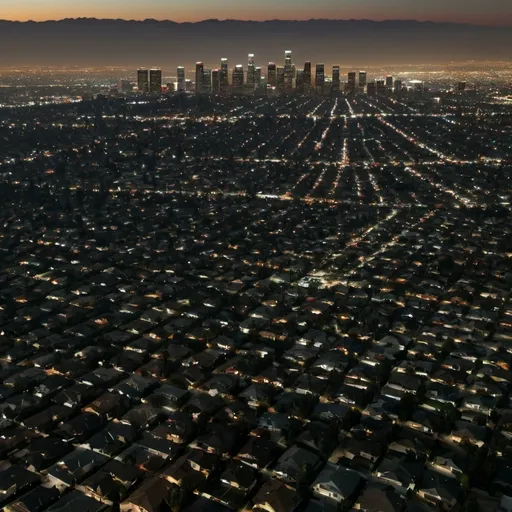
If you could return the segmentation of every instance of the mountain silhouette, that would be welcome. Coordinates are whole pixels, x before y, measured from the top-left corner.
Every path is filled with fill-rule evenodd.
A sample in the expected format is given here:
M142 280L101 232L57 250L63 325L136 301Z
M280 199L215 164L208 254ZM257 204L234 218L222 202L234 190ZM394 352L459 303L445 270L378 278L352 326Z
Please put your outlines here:
M230 20L206 20L194 23L180 23L150 19L142 21L115 19L76 18L57 21L33 22L0 21L0 67L29 65L148 66L158 66L171 74L178 64L191 69L196 61L203 61L206 67L219 67L220 57L228 57L230 66L247 62L247 53L256 53L257 65L265 67L269 61L284 62L284 50L293 50L293 61L300 67L307 60L345 66L362 67L366 65L446 63L456 61L510 60L512 56L512 27L495 27L450 23L419 22L412 20L393 20L377 22L369 20L337 20L315 19L304 21L271 20L262 22Z

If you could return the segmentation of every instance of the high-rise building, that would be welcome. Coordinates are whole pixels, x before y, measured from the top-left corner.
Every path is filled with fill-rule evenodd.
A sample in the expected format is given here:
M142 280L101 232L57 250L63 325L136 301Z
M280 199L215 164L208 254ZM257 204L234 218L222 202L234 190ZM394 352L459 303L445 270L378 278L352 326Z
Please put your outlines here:
M364 90L367 85L367 72L365 71L359 71L359 88L360 92L364 92Z
M458 93L462 93L465 92L467 84L463 81L459 81L457 85L457 91Z
M387 91L386 83L385 80L377 80L376 83L376 92L378 96L385 96Z
M336 65L334 67L333 65L332 76L332 91L335 92L339 92L340 90L340 66Z
M217 95L220 91L220 71L217 67L217 69L212 70L211 76L212 92Z
M390 92L393 90L393 77L391 76L387 76L386 79L386 87L389 93Z
M376 90L376 84L374 81L367 83L367 94L370 96L375 96L377 91Z
M149 70L147 69L139 69L137 72L137 81L138 91L141 93L149 93Z
M324 64L316 64L315 83L315 87L321 92L322 92L324 87L325 81L325 68Z
M347 93L350 94L355 94L356 92L356 72L349 72L348 74L347 89Z
M220 88L220 92L224 93L228 91L229 87L228 65L228 61L227 58L222 58L221 61L221 65L219 78Z
M149 73L149 88L151 94L161 94L162 90L162 69L151 69Z
M256 89L261 89L262 83L262 68L260 67L256 67L255 70L255 83Z
M277 86L277 67L275 62L269 62L268 66L267 77L267 82L268 86L272 88L276 88Z
M304 91L304 70L302 69L297 69L296 72L296 90L301 93L305 92Z
M293 88L293 74L292 53L288 49L285 53L284 79L284 91L290 92Z
M277 89L282 91L283 89L284 91L285 81L285 71L284 67L277 66Z
M167 83L167 93L171 93L175 92L176 88L176 84L174 82L171 82Z
M211 69L205 69L204 67L203 71L202 82L201 92L204 94L210 94L212 91L212 73Z
M398 80L398 79L394 81L394 93L397 94L401 94L403 85L402 82L402 80Z
M409 84L413 92L419 94L423 94L425 90L424 83L423 81L417 80L410 80Z
M202 92L202 84L203 78L204 66L202 62L196 62L195 81L195 92L198 93L198 94Z
M303 89L305 93L306 93L310 92L312 80L311 63L310 61L306 61L304 65L304 71L303 80L304 84Z
M242 64L237 64L234 69L232 76L232 86L235 93L239 94L243 92L244 82L244 70Z
M133 90L132 83L128 80L121 80L119 85L120 91L125 93L130 92Z
M250 88L254 89L256 85L255 69L255 58L254 54L249 54L248 57L247 81L248 88Z
M177 88L178 92L183 92L186 90L185 73L185 69L183 66L179 66L178 68L177 66Z

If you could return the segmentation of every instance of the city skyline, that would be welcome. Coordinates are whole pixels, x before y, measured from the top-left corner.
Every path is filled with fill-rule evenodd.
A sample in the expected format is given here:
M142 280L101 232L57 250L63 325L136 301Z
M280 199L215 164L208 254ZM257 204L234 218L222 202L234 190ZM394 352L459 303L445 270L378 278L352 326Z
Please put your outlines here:
M143 4L130 0L121 3L116 0L104 1L97 0L74 2L67 0L25 0L13 2L9 0L2 0L2 19L17 21L42 21L59 19L85 17L134 19L141 20L151 18L162 20L169 19L178 22L196 22L212 18L263 21L271 19L297 20L318 19L370 19L378 21L392 19L466 23L488 25L512 25L512 11L508 0L490 0L484 3L479 0L452 0L449 5L441 0L415 2L413 5L405 0L394 0L383 3L377 0L317 0L313 5L305 0L281 0L277 2L262 0L256 4L246 1L225 0L213 2L212 0L195 0L186 4L177 1L149 0Z

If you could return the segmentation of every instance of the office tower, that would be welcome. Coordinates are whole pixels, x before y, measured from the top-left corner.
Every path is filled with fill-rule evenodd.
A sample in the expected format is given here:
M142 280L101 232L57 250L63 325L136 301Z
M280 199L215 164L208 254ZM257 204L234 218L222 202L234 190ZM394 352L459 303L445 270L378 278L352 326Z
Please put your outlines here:
M350 72L348 73L347 92L349 94L355 94L356 92L356 72Z
M217 67L217 69L212 70L211 77L211 82L212 92L217 95L220 91L220 71Z
M177 68L177 89L179 92L183 92L186 90L185 73L185 68L181 66L180 66L178 67Z
M227 58L222 58L221 61L221 65L219 78L220 88L220 92L224 93L228 91L229 87L228 66L228 62Z
M262 83L262 68L260 67L256 67L255 70L255 81L256 89L261 89Z
M394 83L394 93L397 94L401 94L402 90L402 81L400 80L395 80Z
M290 92L293 88L293 76L292 53L288 49L285 53L284 79L284 90Z
M190 79L186 79L185 82L185 87L187 92L194 92L195 90L195 86L194 82Z
M171 93L175 92L176 88L176 86L174 82L171 82L167 83L167 93Z
M370 96L375 96L376 94L376 84L373 80L373 82L369 82L367 85L367 94Z
M315 83L315 87L321 92L323 89L325 81L325 69L324 64L316 64Z
M232 76L232 82L233 92L239 94L243 92L244 80L244 70L242 64L237 64L234 69Z
M304 91L304 70L300 69L296 69L296 90L299 92L303 93Z
M305 93L306 93L310 92L311 88L312 79L311 68L311 61L306 61L304 67L304 71L303 78L304 86L303 88Z
M149 88L151 94L161 94L162 90L162 69L151 69L149 75Z
M387 91L386 83L385 80L377 80L376 83L376 92L378 96L385 96Z
M278 66L277 69L277 86L276 84L277 89L282 90L280 91L284 90L285 82L285 69L282 67Z
M339 92L340 90L340 68L338 65L334 65L336 66L333 66L332 75L332 91L335 92Z
M277 67L275 62L269 62L268 66L267 77L267 82L268 86L273 88L277 87Z
M149 70L145 69L139 69L137 72L137 81L138 91L141 93L149 93Z
M457 87L457 91L458 93L462 93L465 92L467 84L463 81L459 82L458 81Z
M202 83L201 92L205 94L210 94L212 91L212 73L211 69L203 69Z
M361 92L364 92L364 88L366 87L367 83L367 72L365 71L360 71L359 74L359 90L360 88Z
M255 69L255 58L254 54L250 54L249 53L248 58L247 82L248 87L254 89L256 84Z
M202 84L203 78L204 66L202 62L197 62L196 64L195 79L195 92L199 94L200 93L202 92Z
M390 92L393 90L393 77L391 76L387 76L386 79L386 87L389 93Z

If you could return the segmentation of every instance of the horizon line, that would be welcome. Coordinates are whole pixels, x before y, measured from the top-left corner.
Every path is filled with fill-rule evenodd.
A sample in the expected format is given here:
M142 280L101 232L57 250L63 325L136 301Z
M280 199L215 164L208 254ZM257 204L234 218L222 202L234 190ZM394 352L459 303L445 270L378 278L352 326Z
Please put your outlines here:
M312 18L296 19L274 18L261 20L229 18L222 19L216 18L207 18L202 20L192 21L175 21L171 19L165 18L160 19L156 18L105 18L92 16L90 17L69 17L57 19L34 20L32 19L21 20L11 19L0 19L0 22L17 23L32 23L36 24L49 23L55 23L69 21L105 21L146 22L171 23L180 25L189 24L199 24L209 22L230 22L253 23L284 22L300 22L323 21L337 21L342 22L359 21L376 23L397 22L412 22L422 24L441 24L462 25L478 27L511 27L512 23L508 22L504 24L488 24L474 23L466 21L449 21L419 20L412 18L399 18L381 19L359 18Z

